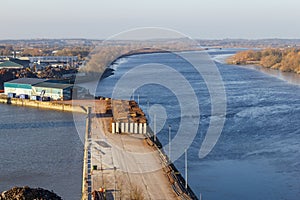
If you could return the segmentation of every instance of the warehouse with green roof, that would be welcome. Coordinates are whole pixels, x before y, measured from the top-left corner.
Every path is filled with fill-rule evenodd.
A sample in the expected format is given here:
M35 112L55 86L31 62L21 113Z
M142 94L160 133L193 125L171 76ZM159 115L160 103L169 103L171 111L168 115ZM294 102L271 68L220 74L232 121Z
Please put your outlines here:
M29 98L35 100L42 99L40 98L46 97L52 100L68 100L72 99L73 89L73 85L71 84L54 83L49 81L49 80L44 79L28 78L19 78L21 79L17 79L7 82L4 83L4 93L10 97Z
M7 95L11 94L11 96L16 97L14 96L25 95L32 96L32 86L38 83L47 81L45 79L27 78L19 78L21 79L17 79L7 82L4 83L4 90Z

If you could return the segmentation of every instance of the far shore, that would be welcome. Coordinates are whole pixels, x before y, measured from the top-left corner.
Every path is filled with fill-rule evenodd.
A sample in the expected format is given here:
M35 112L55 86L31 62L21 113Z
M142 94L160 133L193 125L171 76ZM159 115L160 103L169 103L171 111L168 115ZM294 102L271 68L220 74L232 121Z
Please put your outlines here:
M197 48L189 48L191 49L186 49L170 51L166 50L156 49L140 49L136 51L132 51L128 52L116 57L115 59L111 61L104 67L102 71L97 71L99 72L93 71L88 72L90 71L85 72L86 74L89 78L83 78L86 80L90 80L88 81L94 80L100 78L100 80L104 79L113 75L115 70L109 67L111 66L119 60L123 58L124 58L137 55L149 54L168 53L172 53L189 52L198 51L202 51L205 49ZM83 81L77 80L76 79L75 83L79 83Z
M290 72L298 74L300 74L300 66L299 62L300 56L299 51L300 53L300 49L293 48L281 49L276 49L268 48L270 49L257 50L259 51L253 50L248 50L239 52L232 56L227 59L227 64L242 65L258 65L263 67L282 71L283 72Z

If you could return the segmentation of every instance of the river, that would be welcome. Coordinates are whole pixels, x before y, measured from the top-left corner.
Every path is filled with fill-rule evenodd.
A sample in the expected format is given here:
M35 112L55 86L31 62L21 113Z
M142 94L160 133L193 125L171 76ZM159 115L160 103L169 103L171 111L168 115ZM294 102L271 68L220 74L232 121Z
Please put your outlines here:
M212 200L268 199L277 200L283 199L298 200L300 195L300 92L299 79L294 77L295 81L290 82L283 72L280 76L275 74L248 67L228 65L224 64L224 58L237 50L225 49L223 50L210 50L210 55L214 59L223 79L227 97L227 109L225 125L220 138L211 153L201 160L198 156L199 148L203 142L211 117L210 110L209 94L205 83L198 74L176 55L165 53L134 55L120 59L112 67L116 69L115 74L103 80L97 90L97 95L110 96L114 86L121 77L134 66L152 63L160 63L171 67L180 73L189 80L200 103L200 127L194 140L188 150L188 183L198 197L201 193L203 199ZM81 194L82 163L83 147L74 125L72 114L11 106L0 104L0 190L6 190L16 185L28 185L32 187L42 187L57 193L65 199L79 199ZM148 114L148 106L159 105L165 108L167 117L166 122L158 134L160 141L164 144L168 144L168 125L172 126L172 138L174 138L181 122L180 105L174 93L166 88L155 84L150 84L142 87L135 91L134 99L138 98L142 108ZM176 167L184 174L184 155L175 162Z
M4 191L16 186L42 187L51 191L52 190L60 196L67 200L81 199L82 165L83 167L83 146L75 128L72 113L67 113L44 110L38 110L34 108L27 108L0 104L0 191Z
M210 114L209 94L204 81L199 76L188 64L176 55L163 53L138 55L123 58L112 66L116 70L114 75L102 81L98 89L98 95L111 96L114 88L119 79L127 73L134 67L154 63L159 63L173 68L189 80L198 98L201 112L200 119L201 125L195 138L188 150L188 180L189 184L197 195L209 200L272 199L284 199L295 200L299 199L300 192L300 96L299 75L296 75L258 68L228 65L223 62L225 58L235 53L236 49L225 49L223 50L210 50L208 54L214 59L223 79L227 97L227 109L225 125L220 138L211 153L203 159L199 159L198 153L209 124ZM148 84L137 89L133 97L138 101L150 119L148 108L158 104L165 108L167 117L166 122L157 136L164 145L168 143L168 125L172 126L172 138L174 138L181 121L180 105L174 93L165 87L157 84ZM183 156L174 163L184 176L184 158ZM164 73L164 71L156 71L156 73Z

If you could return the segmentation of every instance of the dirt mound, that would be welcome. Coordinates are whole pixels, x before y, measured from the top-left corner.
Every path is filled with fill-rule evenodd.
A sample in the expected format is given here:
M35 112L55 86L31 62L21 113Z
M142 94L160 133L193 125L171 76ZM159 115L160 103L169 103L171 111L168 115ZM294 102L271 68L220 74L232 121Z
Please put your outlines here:
M11 189L0 194L0 200L61 200L63 199L54 193L40 188L34 189L30 188L27 186L23 187L15 187Z

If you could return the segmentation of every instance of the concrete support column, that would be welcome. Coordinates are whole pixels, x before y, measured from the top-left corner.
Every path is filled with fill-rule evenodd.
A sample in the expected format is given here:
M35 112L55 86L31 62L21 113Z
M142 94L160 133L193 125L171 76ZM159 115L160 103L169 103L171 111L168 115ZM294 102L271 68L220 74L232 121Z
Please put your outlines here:
M147 132L147 123L144 123L143 126L143 134L146 134Z
M129 133L134 133L133 123L130 123L130 129Z
M134 123L134 133L137 134L138 132L138 123Z
M125 124L123 123L121 123L121 133L125 133Z
M113 134L117 133L115 131L115 123L112 123L112 134Z
M143 134L143 124L141 123L139 123L139 131L138 132L139 134Z
M128 131L129 127L128 128L128 123L125 123L125 133L126 133L130 132Z
M116 133L119 133L119 122L116 122Z

